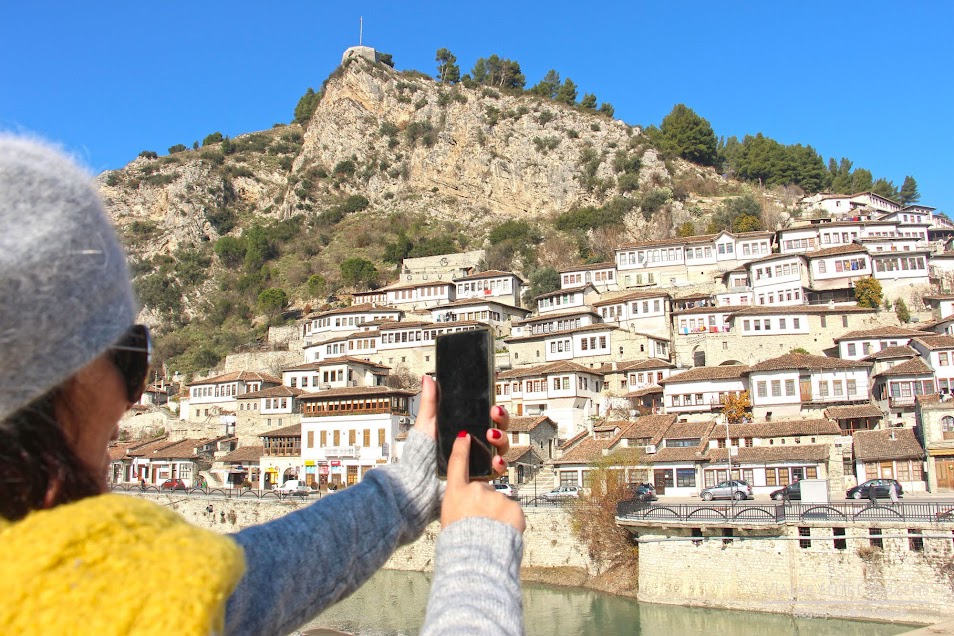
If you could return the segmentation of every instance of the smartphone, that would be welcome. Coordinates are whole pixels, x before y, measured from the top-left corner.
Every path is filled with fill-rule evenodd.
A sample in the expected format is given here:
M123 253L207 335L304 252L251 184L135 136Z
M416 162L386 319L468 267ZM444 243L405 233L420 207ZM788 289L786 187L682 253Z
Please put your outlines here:
M437 431L437 473L439 478L446 479L448 462L455 441L462 430L472 435L469 463L469 477L475 480L490 480L493 476L492 462L494 450L487 440L487 430L496 427L490 416L490 410L494 403L494 335L488 328L471 330L441 335L436 338L436 371L435 378L438 388Z

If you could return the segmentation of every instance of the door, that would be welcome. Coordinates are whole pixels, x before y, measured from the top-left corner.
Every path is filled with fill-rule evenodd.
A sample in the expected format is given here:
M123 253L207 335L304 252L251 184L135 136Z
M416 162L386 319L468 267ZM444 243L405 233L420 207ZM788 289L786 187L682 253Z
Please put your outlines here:
M937 484L939 489L954 489L954 458L945 458L935 458L935 465L937 476Z
M673 476L673 470L669 469L663 469L659 470L654 470L654 481L656 492L659 495L665 494L667 487L671 487L674 485Z

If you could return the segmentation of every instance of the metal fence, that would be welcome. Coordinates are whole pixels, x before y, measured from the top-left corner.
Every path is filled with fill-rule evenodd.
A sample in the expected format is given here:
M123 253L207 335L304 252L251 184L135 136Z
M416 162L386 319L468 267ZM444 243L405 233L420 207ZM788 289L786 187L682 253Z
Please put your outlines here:
M788 522L825 521L834 522L904 522L911 521L935 523L954 523L954 502L913 502L874 504L867 502L802 503L796 502L786 502L775 504L716 503L694 504L672 504L626 500L617 503L617 519L623 521L644 521L659 524L670 522L694 523L777 524Z

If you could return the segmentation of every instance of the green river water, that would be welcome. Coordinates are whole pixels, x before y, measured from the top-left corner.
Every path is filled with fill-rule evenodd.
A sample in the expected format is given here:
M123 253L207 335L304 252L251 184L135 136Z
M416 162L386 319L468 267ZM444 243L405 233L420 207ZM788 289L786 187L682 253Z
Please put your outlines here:
M820 636L885 636L903 633L913 628L908 625L829 619L794 618L790 616L766 613L703 609L640 603L629 599L582 589L524 583L524 617L527 636L618 635L660 636L666 635L747 636L803 635ZM302 629L329 628L364 636L390 636L419 634L431 581L429 574L400 571L380 571L353 595L330 609Z

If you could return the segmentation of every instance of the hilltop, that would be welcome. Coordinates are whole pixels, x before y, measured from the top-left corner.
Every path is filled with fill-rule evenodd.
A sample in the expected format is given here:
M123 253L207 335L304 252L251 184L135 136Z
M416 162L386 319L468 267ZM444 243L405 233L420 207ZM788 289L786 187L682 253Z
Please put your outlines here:
M106 172L97 179L110 214L127 245L147 320L158 328L158 358L185 372L213 367L228 351L257 348L267 325L281 323L285 309L305 311L338 301L337 292L388 283L400 259L486 247L488 268L515 269L529 278L545 269L612 258L612 249L621 242L705 232L731 201L748 201L758 223L769 228L785 223L802 191L797 188L758 189L662 151L645 131L600 112L517 91L477 85L443 84L426 75L356 58L341 65L312 97L314 110L306 120L228 139L215 132L193 148L173 147L166 157L147 152L121 170Z

